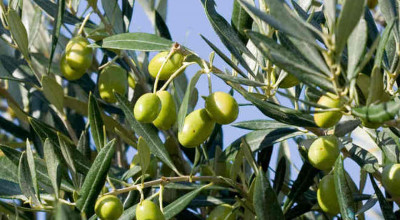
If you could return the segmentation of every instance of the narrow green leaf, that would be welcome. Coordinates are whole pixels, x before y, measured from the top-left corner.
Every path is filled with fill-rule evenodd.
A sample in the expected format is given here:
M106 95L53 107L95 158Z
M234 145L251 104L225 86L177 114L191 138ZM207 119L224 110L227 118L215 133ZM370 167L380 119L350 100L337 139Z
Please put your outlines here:
M375 173L379 168L379 164L377 158L372 154L368 151L352 143L352 147L348 150L351 158L364 170L369 173Z
M226 74L217 74L215 75L225 81L229 81L235 83L237 83L243 85L257 87L261 87L268 86L264 83L252 80L245 78L234 76Z
M240 148L243 149L243 152L246 159L249 164L253 169L256 174L258 170L257 165L254 158L253 153L249 145L246 141L245 138L242 138Z
M273 40L259 33L250 31L247 33L256 46L257 45L263 54L276 65L289 73L293 74L295 76L302 82L307 85L311 87L319 87L325 90L333 92L333 89L331 81L317 70L313 69L309 64L296 54L292 53L282 46L277 43Z
M117 93L115 93L120 106L124 113L127 121L131 127L135 132L138 136L142 136L144 140L145 140L149 147L151 152L169 167L173 170L179 175L179 172L172 161L170 157L156 131L153 130L150 125L137 122L133 114L132 109L133 109L130 105L128 101L125 97L121 96Z
M30 170L30 175L31 173L33 187L35 191L37 197L39 201L40 199L40 195L39 188L36 171L36 167L33 154L32 149L30 145L28 138L26 141L26 151L27 159Z
M398 23L398 17L399 17L397 8L399 6L397 1L395 0L380 0L382 1L378 1L380 11L381 11L383 16L388 24L393 22L395 24L393 28L393 34L394 34L396 39L399 40L400 38Z
M378 198L378 199L383 216L385 220L393 220L397 219L394 213L393 214L393 209L384 196L376 183L374 178L372 174L370 174L370 179L376 195Z
M153 34L143 33L126 33L122 34L118 34L103 39L103 41L97 44L93 44L90 46L96 47L125 50L129 50L152 51L169 51L173 43L172 41L166 39Z
M279 161L276 169L274 183L273 188L277 195L280 191L281 190L284 183L285 178L286 174L286 159L285 157L281 157L281 158Z
M354 204L350 187L347 182L346 177L345 171L343 165L343 159L341 155L337 158L337 159L335 163L334 170L334 174L335 190L337 195L340 208L341 215L343 219L347 220L351 219L355 219Z
M180 107L179 110L177 118L178 130L181 131L183 126L184 120L186 116L189 112L188 113L189 104L190 100L194 97L191 97L195 88L196 85L199 79L202 74L202 72L197 72L191 79L186 89L186 91Z
M388 101L390 102L386 102L379 104L375 105L371 105L362 107L352 108L352 111L351 111L353 115L361 118L366 120L370 122L382 123L388 121L392 119L397 115L399 114L400 106L400 102L394 101Z
M44 155L48 173L56 196L56 198L58 198L61 181L61 170L59 158L57 156L55 152L55 147L53 143L48 139L47 138L43 145L44 151Z
M31 176L26 154L27 153L23 152L19 161L18 170L19 183L20 185L21 190L25 196L29 199L31 199L31 202L36 206L41 206L40 202L36 196L33 187L32 177Z
M65 10L65 0L58 0L57 3L57 11L55 17L55 21L53 29L52 38L52 45L51 50L48 67L48 74L50 71L54 54L58 41L58 40L60 33L61 26L63 23L64 14Z
M54 2L46 0L33 0L40 8L44 10L47 14L48 15L54 19L58 16L56 16L58 8L58 7ZM67 11L64 12L64 17L63 21L68 24L74 25L77 23L83 22L82 21L82 20L77 18ZM94 26L94 24L93 23L89 21L86 26Z
M356 129L361 123L361 121L357 119L353 120L348 120L340 122L335 126L334 135L337 137L342 137Z
M9 26L11 34L19 49L25 58L29 60L30 58L28 48L28 38L26 29L21 20L17 12L13 9L9 9L7 15L8 26Z
M254 204L254 208L258 219L263 220L270 220L274 219L275 220L284 219L283 213L280 204L278 203L277 196L275 192L271 187L269 181L266 177L263 170L260 168L257 175L255 179L255 185L253 197Z
M362 18L352 32L347 41L348 49L348 60L347 73L347 77L349 80L353 80L354 85L355 85L356 75L357 77L357 72L355 71L360 60L364 52L366 46L367 40L367 25L365 20L363 19Z
M336 12L337 0L327 0L325 1L324 2L324 14L326 18L328 26L329 29L331 30L335 28L336 20Z
M390 22L385 28L382 34L382 37L379 43L376 54L375 59L374 66L376 66L380 69L382 66L382 61L384 57L385 53L385 49L388 42L389 38L391 35L396 22Z
M88 117L90 125L92 138L93 138L95 145L98 151L104 146L104 141L105 139L103 129L104 124L101 116L101 112L97 101L93 94L89 94L88 109Z
M205 185L205 186L197 188L197 189L190 192L182 196L178 199L173 202L164 208L164 216L166 220L173 218L175 216L185 209L194 198L205 188L209 186L210 185Z
M55 106L58 110L58 111L63 112L64 100L64 94L63 89L54 78L44 75L43 74L41 81L44 96L46 97L49 102Z
M148 146L145 140L141 137L139 137L137 147L141 169L142 173L142 177L145 175L150 163L150 151ZM144 180L143 177L142 180Z
M244 31L244 30L251 29L252 27L253 20L250 16L239 3L238 0L234 0L233 7L233 9L231 18L231 22L232 26L234 29L238 34L243 43L247 43L248 39Z
M342 7L337 23L336 27L335 40L335 44L336 46L335 51L337 56L341 56L341 54L351 33L358 23L359 23L360 19L364 13L364 10L366 2L365 0L359 0L355 1L344 1Z
M59 141L61 152L67 164L71 170L71 171L73 174L76 173L75 160L76 159L77 161L77 158L74 158L74 155L71 148L69 146L63 139L63 138L59 136Z
M91 216L94 212L94 207L96 200L104 185L106 180L107 174L111 165L111 161L114 155L115 147L115 139L113 139L102 148L97 156L94 161L87 174L81 189L80 192L80 198L76 201L76 206L81 212L85 212L87 216Z
M123 17L122 12L119 6L118 1L101 0L102 5L106 16L114 32L118 34L124 32L123 23Z
M287 128L295 128L295 126L289 125L272 120L252 120L248 121L244 121L238 122L231 124L232 126L244 129L253 130L266 130L270 129Z
M80 215L74 210L69 206L65 204L59 203L58 203L55 209L54 218L56 220L64 220L77 219L81 219Z
M2 167L2 172L0 172L0 179L5 180L11 182L18 183L18 169L19 157L18 159L16 162L16 163L10 160L7 156L2 156L4 157L0 157L0 167ZM0 146L3 147L1 144Z

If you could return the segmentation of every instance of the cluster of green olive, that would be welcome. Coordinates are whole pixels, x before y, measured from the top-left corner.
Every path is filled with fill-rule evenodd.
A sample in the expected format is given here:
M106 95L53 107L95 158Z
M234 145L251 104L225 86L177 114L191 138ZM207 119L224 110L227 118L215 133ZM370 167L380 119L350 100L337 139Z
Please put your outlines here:
M228 124L233 122L237 118L239 110L238 104L234 98L230 94L222 92L214 92L206 98L205 104L205 108L199 109L192 112L186 116L183 125L182 130L178 134L178 140L182 146L190 148L198 146L206 140L211 134L215 126L215 123L224 124Z
M87 46L91 43L87 39L81 36L76 36L71 39L66 46L64 54L62 56L60 63L60 68L63 75L67 80L76 80L82 77L85 73L87 69L91 66L93 58L93 49Z

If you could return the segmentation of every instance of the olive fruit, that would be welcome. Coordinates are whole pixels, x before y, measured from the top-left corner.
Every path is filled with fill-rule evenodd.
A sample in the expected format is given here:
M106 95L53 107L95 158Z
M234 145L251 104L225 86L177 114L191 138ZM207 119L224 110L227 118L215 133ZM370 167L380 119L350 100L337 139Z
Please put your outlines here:
M299 84L300 82L297 77L289 73L288 73L284 79L280 82L279 87L280 88L290 88Z
M157 117L153 122L154 125L158 128L163 130L167 130L172 127L175 122L177 117L176 108L175 102L171 94L167 91L158 91L156 94L159 98L161 102L161 109Z
M324 212L334 215L338 214L340 212L340 208L336 192L335 190L334 177L333 175L327 175L323 177L319 183L317 193L317 200L320 207Z
M239 110L238 104L234 98L229 94L224 92L215 92L208 96L205 102L205 108L210 117L218 123L221 124L228 124L232 122L237 118Z
M136 220L163 220L165 219L163 214L162 214L160 210L156 204L148 200L144 200L139 204L137 205L136 210Z
M210 117L205 109L199 109L192 112L185 118L182 130L178 134L178 139L181 145L191 148L199 145L205 141L211 134L213 130L215 125L215 121Z
M342 113L338 111L328 111L330 112L325 112L315 113L314 116L314 120L317 125L322 128L328 128L333 126L337 124L341 118L342 117ZM340 108L341 106L341 100L336 96L330 93L326 93L328 94L321 96L317 103L317 104L328 107L329 108ZM322 110L319 108L314 109L317 111Z
M377 6L378 2L378 0L368 0L367 3L369 9L373 9Z
M161 80L165 80L169 79L172 74L182 66L183 58L184 58L182 54L178 52L175 52L166 63L160 73L159 78ZM169 52L168 51L164 51L159 53L150 61L148 66L148 70L150 74L153 78L156 78L159 71L164 61L168 56Z
M76 36L69 41L66 47L66 60L69 65L70 66L75 69L84 71L90 67L92 63L93 55L93 49L87 46L91 43L87 40L87 39L81 36Z
M130 75L128 75L128 82L129 88L130 86L133 90L136 86L136 80Z
M231 205L226 204L222 204L216 207L212 210L207 218L207 220L235 220L235 217L233 213L232 214L233 208ZM228 216L229 214L229 218Z
M382 175L382 181L383 185L388 192L394 197L400 197L400 189L399 185L400 181L400 164L396 163L398 164L394 164L386 165L383 170Z
M117 101L115 95L114 96L114 91L119 94L121 95L125 95L127 88L127 71L121 67L117 65L109 65L102 70L99 76L98 82L98 86L100 97L104 100L109 103L114 103Z
M147 93L143 95L142 95L137 101L134 107L134 115L137 121L144 123L150 123L156 119L161 109L161 101L157 95L153 93Z
M60 65L60 69L62 74L66 79L71 81L79 79L85 74L85 70L80 70L74 69L67 63L65 54L63 54L61 58Z
M96 201L95 208L95 212L98 217L103 220L116 220L122 215L123 211L123 205L121 201L114 195L105 195L107 196L103 196Z
M338 143L338 139L334 136L324 136L316 139L311 145L308 151L308 158L310 163L316 168L322 170L329 170L331 169L340 153L339 150Z

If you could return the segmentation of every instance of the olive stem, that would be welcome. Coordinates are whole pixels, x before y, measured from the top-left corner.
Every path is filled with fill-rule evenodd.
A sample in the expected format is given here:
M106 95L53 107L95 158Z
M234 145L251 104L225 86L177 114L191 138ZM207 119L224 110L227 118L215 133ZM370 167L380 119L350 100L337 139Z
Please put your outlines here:
M153 89L153 93L156 93L158 85L159 79L160 74L164 67L168 61L172 56L175 52L175 47L172 47L170 51L165 59L162 64L156 76L156 77Z
M196 62L188 62L190 63L186 63L180 67L177 71L174 72L171 76L166 82L163 86L159 91L162 91L166 89L168 85L172 82L172 80L178 76L182 71L186 69L186 67L187 67L193 64L196 64Z
M94 11L92 11L88 13L82 23L79 30L78 31L77 35L81 35L83 31L86 24L90 17L93 12Z
M116 61L119 57L118 55L116 56L111 60L104 64L98 68L100 70L110 65Z
M211 74L209 73L207 73L208 81L208 83L209 95L213 94L212 93L212 89Z
M159 185L161 184L166 185L170 183L181 182L190 182L190 180L195 181L207 181L213 183L227 183L224 179L223 177L215 176L180 176L178 177L162 177L159 179L146 182L144 182L142 186L142 184L138 184L132 185L128 187L115 190L116 191L109 192L103 195L117 195L135 190L137 190L142 194L143 187L144 188L151 187L155 185ZM239 191L243 187L239 184L235 182L235 186L236 190L234 191Z
M160 184L159 202L159 206L162 213L164 213L163 206L163 199L164 185L162 184Z

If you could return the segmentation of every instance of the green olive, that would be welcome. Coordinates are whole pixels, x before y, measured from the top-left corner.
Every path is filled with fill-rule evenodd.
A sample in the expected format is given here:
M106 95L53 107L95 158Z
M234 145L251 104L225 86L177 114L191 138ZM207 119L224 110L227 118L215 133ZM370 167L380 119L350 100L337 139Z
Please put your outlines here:
M233 207L230 205L226 204L222 204L216 207L212 210L207 218L207 220L235 220L235 216L232 211L233 211Z
M79 79L85 74L85 71L73 69L66 61L65 53L61 58L60 65L60 69L62 74L67 80L71 81Z
M322 128L328 128L333 126L337 124L340 120L342 116L342 113L338 111L328 111L330 112L325 112L315 113L314 116L314 120L317 125ZM328 107L329 108L340 108L341 106L341 100L334 95L330 93L326 93L328 94L321 96L317 103L317 104ZM314 109L317 111L322 110L319 108Z
M382 173L382 181L383 185L388 192L394 197L400 197L400 189L399 185L400 181L400 164L396 163L398 164L394 164L386 165Z
M99 76L98 83L98 87L100 95L101 98L107 102L111 103L115 103L117 101L115 96L113 92L115 91L116 92L121 95L125 95L127 88L127 74L126 70L121 67L117 65L111 65L109 66L108 66L102 70Z
M130 88L135 89L136 85L136 80L130 75L128 75L128 83L129 87L132 87Z
M167 91L158 91L156 94L159 98L161 101L161 109L157 117L153 122L154 125L158 128L162 130L167 130L171 128L174 124L176 120L177 116L176 109L176 105L174 100L171 94Z
M148 200L145 200L141 202L143 203L137 205L136 210L136 220L163 220L165 219L158 206L154 203Z
M161 101L157 95L153 93L147 93L143 95L142 95L137 101L134 107L134 115L137 121L144 123L150 123L156 119L160 112L161 108Z
M66 58L67 62L72 68L85 71L86 70L91 66L93 57L93 49L87 46L91 43L87 40L87 39L81 36L76 36L69 41L66 47Z
M205 102L205 108L210 117L218 123L221 124L227 124L231 123L236 120L237 116L238 116L239 110L238 104L236 101L230 94L222 92L214 92L208 97L207 98Z
M280 88L290 88L299 84L300 82L297 77L289 73L288 73L284 79L280 82L279 87Z
M183 58L184 58L182 54L176 51L166 63L160 73L159 78L161 80L165 80L169 79L172 74L182 66ZM164 61L168 56L169 52L168 51L164 51L157 54L150 62L148 66L148 70L150 74L155 79Z
M338 139L334 136L324 136L316 139L311 145L308 151L308 158L310 163L316 168L322 170L329 170L331 169L340 153L339 150L338 143Z
M107 196L103 196L96 201L95 208L95 212L98 217L102 220L116 220L122 215L123 211L123 205L121 201L114 195L105 195Z
M336 192L335 190L334 177L333 175L325 175L321 180L318 186L317 195L317 200L320 207L324 212L334 215L336 215L340 212L340 208Z
M211 134L213 130L215 125L215 121L210 117L205 109L199 109L192 112L185 118L183 126L182 131L178 133L178 140L182 146L192 148L198 146L206 140Z

